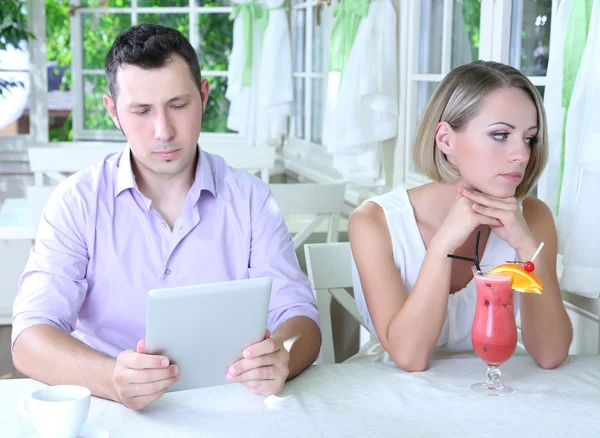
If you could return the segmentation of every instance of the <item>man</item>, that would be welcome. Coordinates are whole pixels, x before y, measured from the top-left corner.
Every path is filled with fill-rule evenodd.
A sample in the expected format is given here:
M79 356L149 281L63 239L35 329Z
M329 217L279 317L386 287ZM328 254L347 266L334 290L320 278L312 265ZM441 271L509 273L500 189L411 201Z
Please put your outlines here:
M115 124L129 140L125 151L107 157L99 165L83 170L60 185L49 200L39 225L36 243L21 279L13 316L13 361L22 373L49 384L76 384L86 386L97 396L117 401L138 410L160 397L178 379L179 369L163 356L145 354L145 310L148 289L179 286L265 276L274 278L268 321L269 329L263 341L244 350L242 359L230 368L226 379L243 384L259 396L279 393L286 380L299 374L317 358L320 341L317 309L306 277L301 273L284 219L266 185L250 174L229 168L221 158L202 151L197 144L209 91L208 81L202 80L197 57L190 43L178 31L155 25L142 24L125 31L117 38L104 61L110 96L104 95L104 103Z

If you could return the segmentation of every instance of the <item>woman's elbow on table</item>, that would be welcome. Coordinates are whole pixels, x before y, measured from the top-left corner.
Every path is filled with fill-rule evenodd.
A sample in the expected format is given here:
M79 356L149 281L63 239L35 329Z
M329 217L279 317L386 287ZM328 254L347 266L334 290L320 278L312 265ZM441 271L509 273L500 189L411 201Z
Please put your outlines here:
M422 372L428 369L428 358L421 358L416 355L412 354L401 353L403 354L389 354L397 366L404 371L409 372Z
M572 331L570 323L568 329L563 337L557 339L547 340L548 342L531 345L531 340L530 345L526 344L526 349L538 366L544 369L553 369L558 367L564 363L568 356L570 347L572 340Z
M558 353L554 352L546 353L533 358L538 365L540 367L547 370L554 369L562 365L568 356L568 351Z
M388 353L390 357L399 368L407 372L420 372L425 371L428 367L429 357L429 353L418 348L418 345L412 342L402 339L390 337L389 329L385 332L387 336L381 336L380 338L383 346Z

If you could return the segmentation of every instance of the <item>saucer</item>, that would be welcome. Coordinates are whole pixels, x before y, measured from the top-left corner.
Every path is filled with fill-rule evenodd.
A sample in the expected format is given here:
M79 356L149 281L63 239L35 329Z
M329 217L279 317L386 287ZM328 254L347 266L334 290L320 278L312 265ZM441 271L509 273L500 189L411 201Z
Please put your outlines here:
M109 433L105 430L99 427L93 425L85 424L77 437L78 438L110 438ZM17 438L39 438L39 434L35 430L31 430L17 435Z

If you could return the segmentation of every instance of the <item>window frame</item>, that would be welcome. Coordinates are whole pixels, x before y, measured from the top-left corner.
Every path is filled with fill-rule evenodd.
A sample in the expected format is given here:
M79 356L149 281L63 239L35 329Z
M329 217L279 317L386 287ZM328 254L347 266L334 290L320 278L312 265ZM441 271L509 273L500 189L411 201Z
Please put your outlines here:
M26 4L28 19L28 29L34 35L36 39L28 39L28 46L30 66L28 71L30 76L30 88L29 111L30 122L28 134L0 135L0 152L23 152L33 143L43 143L48 141L49 135L49 122L47 98L46 35L46 17L45 8L35 7L35 0L28 0Z
M442 41L442 74L423 74L413 73L416 56L419 52L420 45L417 37L419 30L419 16L420 2L411 2L407 0L402 0L409 16L408 25L408 39L399 41L408 41L404 49L407 53L407 61L404 65L405 79L400 88L401 92L400 96L408 96L400 101L403 108L404 120L400 119L399 131L404 133L403 140L398 142L396 148L401 147L401 151L397 150L395 155L393 187L403 186L408 189L430 182L427 178L411 169L411 146L415 134L412 121L414 117L419 117L415 110L415 97L412 92L413 82L426 80L439 83L450 70L450 46L452 27L452 10L455 0L444 0L444 11ZM513 17L513 1L494 2L481 0L480 29L480 45L478 59L482 59L509 64L512 32L511 25ZM546 86L546 76L527 76L535 86ZM552 15L555 16L558 6L559 0L552 0ZM514 0L522 3L523 0Z
M322 63L323 68L321 73L313 72L313 12L318 5L318 0L309 0L292 3L290 9L290 21L292 52L293 80L300 78L305 79L303 110L304 108L304 138L295 137L295 117L290 117L288 136L285 140L281 151L282 159L287 167L299 177L318 182L332 182L341 180L341 176L333 167L333 158L327 154L323 145L306 139L312 139L313 122L312 117L312 79L318 79L323 80L323 101L325 106L328 81L329 59L329 38L333 25L333 16L330 7L325 3L321 4L320 12L324 38L323 42ZM297 54L295 50L297 37L295 22L295 14L301 10L305 11L304 52L304 69L301 73L295 70Z
M427 178L411 169L411 152L415 127L414 118L420 116L414 113L416 94L411 88L416 81L426 81L439 82L450 71L451 59L452 14L455 0L444 0L444 8L442 44L442 72L438 74L426 74L414 73L415 60L421 48L418 36L420 19L419 15L422 2L413 0L391 0L398 14L398 50L399 96L400 100L397 138L384 144L384 163L386 182L384 187L375 188L356 185L350 182L346 198L351 205L356 206L367 198L400 186L410 189L429 182ZM480 45L478 59L492 60L508 64L510 59L511 39L512 1L499 1L482 0L480 18ZM282 152L282 161L288 171L300 179L318 182L340 181L342 177L332 168L332 158L327 155L322 146L294 137L292 124L290 133ZM328 72L328 45L333 22L330 8L323 6L324 16L327 23L324 52L324 71ZM527 76L535 86L546 86L546 76ZM312 38L312 20L306 20L305 38ZM556 16L559 0L552 0L552 15ZM290 22L292 27L292 44L295 44L295 28L292 14Z
M201 14L220 14L231 13L233 6L209 7L195 5L195 0L189 0L189 6L163 7L148 7L138 6L138 0L131 0L131 5L127 7L82 7L82 0L72 0L71 4L74 12L70 19L71 32L73 111L73 141L103 140L110 141L122 141L126 139L118 129L112 130L85 129L85 97L83 79L85 75L105 76L104 70L83 68L83 14L104 14L109 13L130 14L132 26L138 23L138 14L189 14L190 31L189 40L195 49L199 42L199 34L193 30L197 22L196 17ZM211 144L233 144L238 145L247 144L247 138L237 133L221 133L203 132L201 136L203 142ZM202 70L203 79L228 76L228 70Z

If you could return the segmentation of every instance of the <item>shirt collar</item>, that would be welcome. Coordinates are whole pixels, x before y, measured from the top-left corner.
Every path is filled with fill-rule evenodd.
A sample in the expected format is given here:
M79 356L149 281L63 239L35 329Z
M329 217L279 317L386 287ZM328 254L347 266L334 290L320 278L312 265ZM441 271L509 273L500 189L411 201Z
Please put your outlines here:
M190 189L189 194L195 203L199 198L200 194L204 189L216 196L216 191L215 182L209 155L199 148L199 157L196 169L194 182ZM131 164L131 153L128 145L122 153L118 163L117 181L114 196L116 197L125 190L133 188L137 189L137 187Z
M126 146L122 153L118 163L117 180L115 188L114 196L115 198L122 192L127 189L133 188L137 188L134 175L132 170L131 161L130 150L129 146Z
M209 155L199 148L199 155L194 182L190 190L189 196L193 199L194 203L198 201L200 194L203 190L207 190L214 196L216 196L216 189L214 177Z

